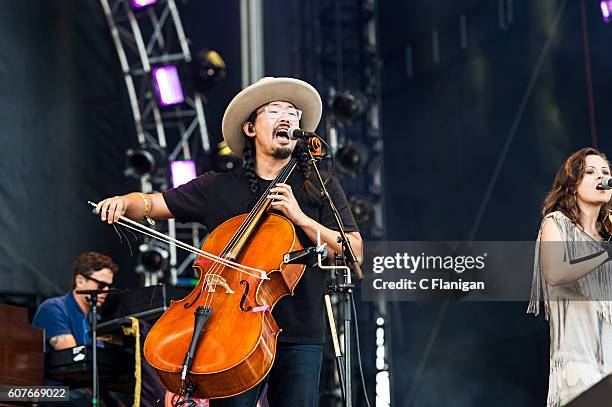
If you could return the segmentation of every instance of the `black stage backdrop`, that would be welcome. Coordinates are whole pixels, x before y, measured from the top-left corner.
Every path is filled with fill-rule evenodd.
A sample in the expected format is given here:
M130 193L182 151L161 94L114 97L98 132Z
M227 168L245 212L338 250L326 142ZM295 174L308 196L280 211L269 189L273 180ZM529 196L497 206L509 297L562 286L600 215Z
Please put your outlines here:
M122 269L118 277L119 286L136 286L140 278L133 272L136 261L125 241L121 242L113 228L96 220L86 202L139 189L139 183L124 176L126 150L137 145L131 111L117 55L99 1L66 0L22 1L0 0L0 133L2 138L0 230L0 293L58 294L70 288L72 260L81 252L92 250L111 255ZM213 3L194 1L179 4L181 16L194 54L205 47L218 50L228 63L228 79L209 92L205 109L212 145L222 139L220 125L225 107L241 87L239 11L237 0Z
M592 73L598 146L610 156L612 152L612 123L608 108L612 102L610 50L612 27L603 23L598 2L538 0L504 1L463 0L454 2L393 0L380 2L381 40L384 79L383 110L388 231L390 240L529 240L536 239L542 202L556 171L567 156L578 149L592 144L586 81L581 4L585 7ZM548 326L541 315L537 318L526 314L527 303L387 303L393 406L545 406L548 383ZM466 48L461 48L460 19L463 13L467 30ZM436 29L440 63L434 63L433 44ZM543 51L552 30L549 50Z
M120 244L112 227L97 221L87 203L136 188L138 184L123 177L126 148L136 142L125 87L107 26L99 3L95 1L59 0L55 1L0 1L0 134L2 138L1 160L0 253L0 291L17 293L60 294L71 287L72 260L83 251L98 251L112 256L122 269L118 277L119 285L130 285L135 278L129 248Z

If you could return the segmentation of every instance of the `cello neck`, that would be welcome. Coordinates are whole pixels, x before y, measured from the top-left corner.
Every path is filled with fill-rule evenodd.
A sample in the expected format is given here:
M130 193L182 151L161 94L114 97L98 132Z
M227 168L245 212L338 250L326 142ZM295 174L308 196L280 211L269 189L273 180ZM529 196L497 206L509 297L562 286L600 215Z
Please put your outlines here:
M261 220L267 213L271 204L271 199L267 198L271 189L275 187L277 183L286 183L297 164L297 161L293 156L288 164L281 170L277 176L260 197L256 204L240 227L237 232L222 252L222 257L232 260L236 260L243 249L256 229Z

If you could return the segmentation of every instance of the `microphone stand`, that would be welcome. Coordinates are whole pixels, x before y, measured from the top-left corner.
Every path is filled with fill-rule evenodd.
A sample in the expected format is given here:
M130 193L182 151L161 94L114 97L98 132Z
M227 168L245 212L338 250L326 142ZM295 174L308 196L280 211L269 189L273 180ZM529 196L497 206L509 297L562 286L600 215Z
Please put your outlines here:
M358 279L363 279L363 274L344 228L342 220L339 213L332 200L326 188L320 173L316 164L316 160L309 148L308 152L316 174L320 183L323 195L329 205L339 232L339 236L337 240L342 246L342 254L336 257L336 265L332 266L324 266L322 263L322 256L320 252L318 256L319 260L318 264L321 269L333 270L337 271L344 270L342 281L338 282L331 287L332 291L342 293L343 297L344 311L344 348L345 352L344 363L344 372L342 372L342 357L336 349L336 356L338 372L345 407L352 407L352 374L351 355L352 349L351 344L352 298L352 294L354 286L351 279L351 269L354 271ZM320 237L320 233L318 233L317 244L321 246ZM327 305L329 314L331 305ZM332 334L336 331L332 327Z
M321 185L321 188L325 199L329 205L340 235L337 240L337 242L342 244L343 249L343 253L342 253L344 261L355 273L359 280L363 279L364 275L358 262L349 240L344 229L343 223L338 211L329 194L316 164L316 159L310 150L307 150L310 156L312 164L318 179Z
M99 402L98 374L97 357L97 308L98 296L101 291L99 290L77 290L76 294L88 294L87 300L91 305L91 311L90 315L91 321L92 351L92 378L93 382L92 389L92 405L97 406Z
M87 295L86 300L91 303L91 311L90 315L91 321L92 349L92 378L93 382L92 387L92 405L96 407L99 403L99 387L97 357L97 309L98 295L102 293L125 293L129 291L123 290L112 288L114 289L98 290L77 290L75 294L83 294Z

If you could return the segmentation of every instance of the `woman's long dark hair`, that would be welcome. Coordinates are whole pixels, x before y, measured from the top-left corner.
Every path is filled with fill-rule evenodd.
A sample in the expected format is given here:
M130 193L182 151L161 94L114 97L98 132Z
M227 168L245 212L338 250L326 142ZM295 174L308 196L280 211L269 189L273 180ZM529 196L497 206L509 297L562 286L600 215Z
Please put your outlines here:
M323 198L319 190L312 181L312 164L306 153L306 146L299 140L292 155L297 158L297 167L303 172L305 180L302 187L306 193L305 194L309 204L320 206L323 202ZM259 191L259 187L258 178L255 169L255 145L254 138L248 137L245 133L245 146L243 151L245 175L246 175L252 194L258 195ZM256 111L253 111L247 120L254 125L257 115Z
M542 217L557 210L563 212L574 224L579 225L580 211L577 200L577 188L584 177L585 164L586 156L595 155L602 157L609 164L609 162L605 155L594 148L590 147L586 147L572 154L559 169L555 177L551 191L547 195L544 201L542 211ZM598 219L599 221L603 220L609 211L612 210L612 202L608 202L601 207Z

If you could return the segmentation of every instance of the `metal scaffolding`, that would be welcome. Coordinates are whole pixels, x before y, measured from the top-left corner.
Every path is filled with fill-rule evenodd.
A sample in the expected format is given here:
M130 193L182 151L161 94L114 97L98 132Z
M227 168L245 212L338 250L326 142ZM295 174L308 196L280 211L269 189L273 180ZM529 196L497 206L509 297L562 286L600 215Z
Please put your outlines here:
M312 83L317 89L324 90L323 99L327 106L324 110L322 133L335 151L348 143L361 143L367 148L368 158L363 169L357 174L339 174L348 195L368 197L372 210L371 222L360 227L365 239L381 240L385 238L384 201L383 187L384 179L384 150L380 114L380 61L377 37L376 0L318 0L292 6L293 70L294 74ZM359 118L350 123L343 123L331 113L331 103L335 95L344 91L358 91L368 99L366 112Z
M175 65L180 69L192 61L192 54L182 24L175 0L160 0L147 7L134 9L128 0L100 0L120 62L129 97L139 148L153 148L163 152L164 164L179 158L189 160L200 151L210 153L210 144L204 112L202 95L195 90L183 88L185 103L169 106L160 106L151 70L158 66ZM156 228L172 237L193 245L201 245L203 232L200 225L195 223L179 225L173 220L157 223ZM140 178L142 192L147 193L166 190L170 187L170 175L168 165L163 165L153 174L146 174ZM168 267L170 272L170 284L176 284L177 277L193 263L193 256L188 256L184 259L178 255L175 245L167 248L169 255ZM163 271L155 273L145 273L145 285L156 284Z

